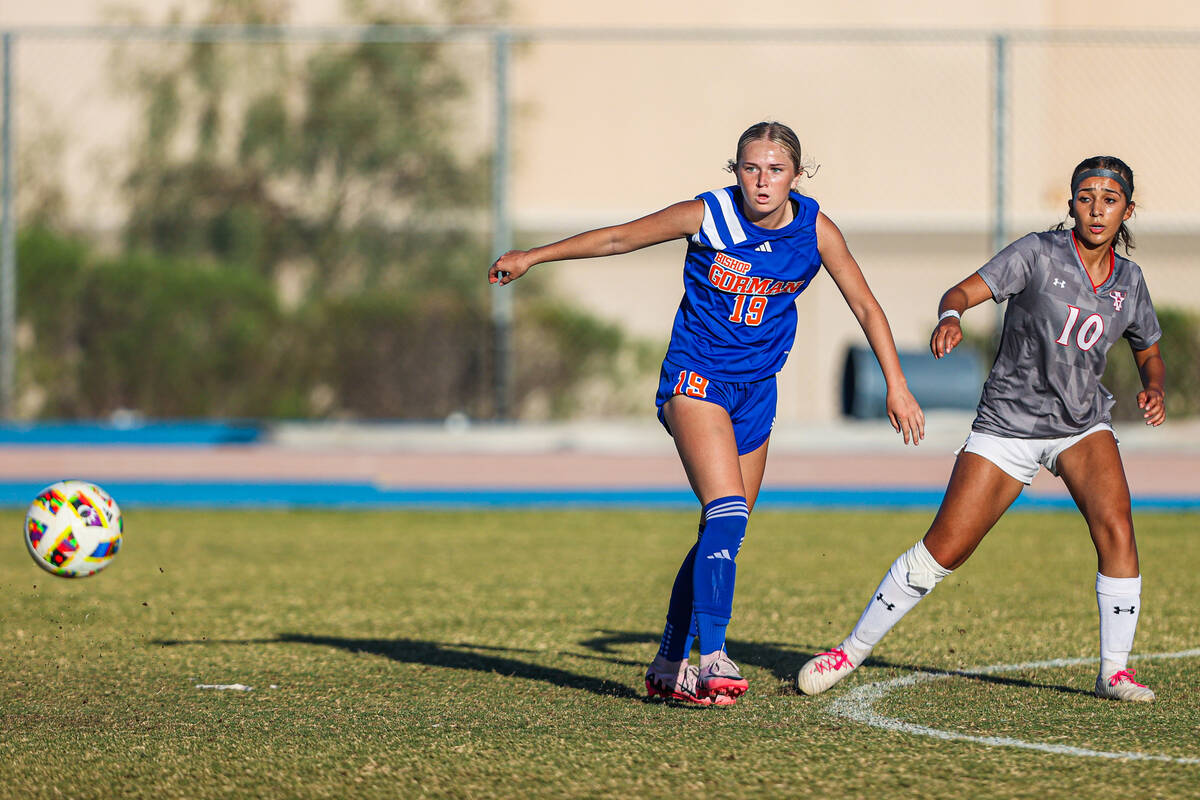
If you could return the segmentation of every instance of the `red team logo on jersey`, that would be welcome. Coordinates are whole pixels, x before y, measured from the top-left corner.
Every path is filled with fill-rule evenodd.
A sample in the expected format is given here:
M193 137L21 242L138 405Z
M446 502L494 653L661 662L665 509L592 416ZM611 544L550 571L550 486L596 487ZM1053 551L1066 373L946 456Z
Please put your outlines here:
M1126 297L1125 292L1115 290L1110 292L1110 296L1113 300L1114 310L1119 312Z

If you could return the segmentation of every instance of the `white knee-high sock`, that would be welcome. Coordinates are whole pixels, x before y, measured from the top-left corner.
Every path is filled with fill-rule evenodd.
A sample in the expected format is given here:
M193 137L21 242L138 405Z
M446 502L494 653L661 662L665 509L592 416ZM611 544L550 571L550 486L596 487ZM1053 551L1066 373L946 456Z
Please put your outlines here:
M1118 671L1125 669L1133 644L1141 608L1140 598L1141 580L1140 576L1132 578L1113 578L1097 573L1096 590L1100 622L1100 639L1101 675L1110 677Z
M843 642L841 646L853 664L857 667L899 620L952 571L941 566L929 553L921 540L896 559L873 594L851 634Z

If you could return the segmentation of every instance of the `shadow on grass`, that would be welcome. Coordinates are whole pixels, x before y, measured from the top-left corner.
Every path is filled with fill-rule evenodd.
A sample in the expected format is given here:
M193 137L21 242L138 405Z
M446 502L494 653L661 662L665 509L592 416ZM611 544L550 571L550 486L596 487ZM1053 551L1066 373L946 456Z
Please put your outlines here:
M779 680L793 686L798 671L803 664L822 650L805 643L756 642L730 639L726 647L739 664L752 665L769 671ZM1092 691L1058 684L1053 684L997 675L971 674L934 667L900 662L872 656L864 662L864 666L907 672L957 676L964 679L1003 686L1032 689L1046 689L1063 693L1092 696ZM602 635L583 640L580 644L601 654L615 656L614 647L635 644L653 646L657 644L657 635L630 631L604 631ZM613 657L615 663L629 663Z
M471 651L484 650L507 652L538 652L529 650L521 651L467 643L453 644L401 638L388 639L352 638L291 633L285 633L273 638L238 640L161 640L154 643L162 646L295 643L329 647L356 653L368 653L388 658L398 662L493 673L539 681L562 687L585 690L603 696L645 699L642 694L623 684L557 668L537 665L510 657Z
M950 676L972 681L1010 687L1051 690L1066 694L1074 694L1092 697L1094 693L1089 689L1084 689L1058 684L1045 683L1017 678L966 672L955 670L894 662L872 656L864 662L864 666L880 667L912 672L916 672Z
M400 662L492 673L539 681L557 686L588 691L601 696L618 697L653 702L641 692L624 684L562 669L529 663L509 655L518 653L548 655L543 651L470 643L446 643L401 638L389 639L354 638L285 633L273 638L238 640L160 640L153 643L163 646L234 644L239 645L293 643L330 647L356 653L365 652ZM810 645L730 640L728 648L738 662L770 671L778 680L793 685L797 671L817 650ZM563 658L590 659L641 669L650 660L634 661L617 654L616 648L631 645L644 646L649 656L658 643L657 633L631 631L603 631L601 635L582 640L579 644L597 655L565 652L555 654ZM1067 694L1092 695L1090 691L1067 686L994 675L968 674L934 667L902 663L871 656L863 666L942 675L951 675L970 680L1010 687L1052 690Z

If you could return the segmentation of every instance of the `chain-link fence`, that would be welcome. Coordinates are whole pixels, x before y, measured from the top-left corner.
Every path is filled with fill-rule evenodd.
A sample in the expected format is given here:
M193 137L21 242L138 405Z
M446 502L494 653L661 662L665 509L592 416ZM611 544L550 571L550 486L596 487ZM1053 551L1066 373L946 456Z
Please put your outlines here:
M0 31L4 38L6 211L5 268L13 275L16 233L44 225L82 238L104 258L137 251L235 267L260 277L279 303L262 331L304 318L276 349L242 348L249 360L312 360L287 374L262 368L260 379L294 387L288 402L165 406L172 412L430 417L457 411L480 417L622 412L647 402L679 292L680 249L669 245L614 259L556 265L501 291L482 287L487 261L512 243L524 246L643 214L730 181L721 170L741 130L762 118L780 119L796 129L818 172L804 186L845 231L904 348L923 343L938 296L1008 239L1064 218L1070 170L1083 157L1106 152L1123 157L1137 172L1137 252L1158 302L1194 308L1200 295L1188 257L1200 236L1200 207L1187 152L1200 110L1200 36L971 31L522 29L377 27L353 28L28 28ZM799 342L781 379L781 419L826 418L835 413L842 356L860 334L827 280L802 297ZM5 395L10 416L46 415L55 389L43 329L31 330L28 293L38 284L23 275L14 309L4 316ZM116 384L99 405L59 405L58 413L104 413L109 406L151 401ZM240 348L232 339L189 338L195 347ZM642 356L630 356L631 341L646 342ZM213 397L232 390L215 380Z

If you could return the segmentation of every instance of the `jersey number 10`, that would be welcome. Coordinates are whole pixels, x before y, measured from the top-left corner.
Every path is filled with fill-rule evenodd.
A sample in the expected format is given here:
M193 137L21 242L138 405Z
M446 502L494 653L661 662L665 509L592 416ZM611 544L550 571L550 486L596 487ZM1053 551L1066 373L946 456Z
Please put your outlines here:
M1093 313L1084 320L1075 337L1075 341L1080 350L1087 351L1091 349L1104 333L1104 319L1098 314ZM1080 314L1080 309L1068 304L1068 317L1061 334L1055 342L1061 345L1068 346L1070 342L1071 334Z

